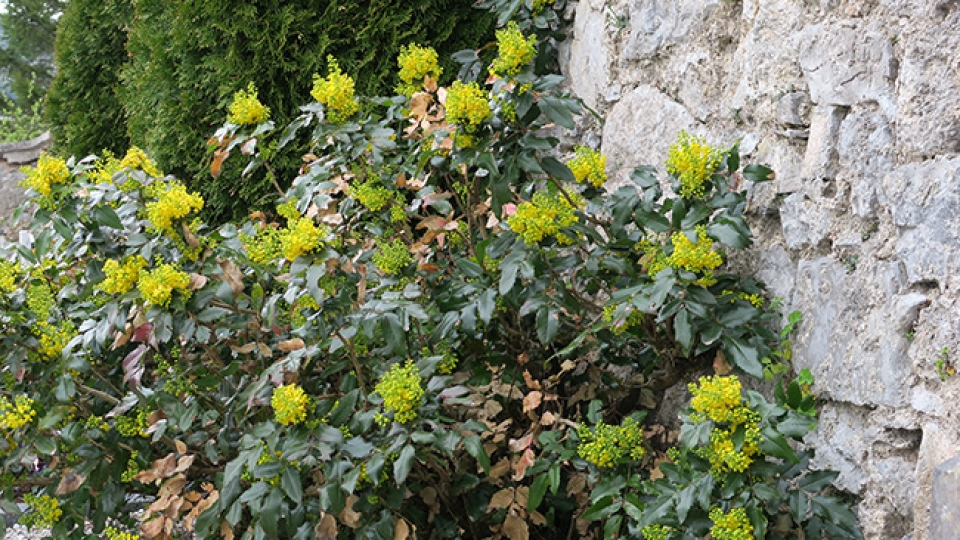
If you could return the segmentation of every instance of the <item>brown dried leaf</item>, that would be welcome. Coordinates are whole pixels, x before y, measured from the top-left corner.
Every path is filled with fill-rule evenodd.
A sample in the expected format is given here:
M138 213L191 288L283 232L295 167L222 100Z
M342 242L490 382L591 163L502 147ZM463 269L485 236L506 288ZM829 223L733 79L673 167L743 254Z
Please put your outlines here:
M510 460L504 457L499 460L495 465L490 468L489 476L494 479L497 479L505 475L510 469Z
M337 538L338 530L335 518L330 514L325 514L315 528L315 540L336 540Z
M67 471L61 479L55 493L57 495L64 495L72 492L79 488L86 480L86 476L79 475L75 474L71 471Z
M305 343L302 339L298 338L287 340L281 342L276 345L281 351L286 352L290 352L301 349L305 348Z
M242 346L230 345L231 350L235 353L240 354L250 354L256 347L256 343L252 342L246 344Z
M523 453L517 463L513 477L513 481L519 481L524 478L526 469L534 465L535 463L535 456L534 452L531 448L527 448Z
M239 294L244 290L243 279L243 274L235 264L229 260L222 260L218 262L223 274L223 279L227 282L235 296Z
M583 492L586 486L586 478L581 474L577 474L572 477L568 482L566 491L568 495L572 495Z
M261 355L265 358L272 358L273 356L272 350L265 343L257 342L256 344L258 348Z
M557 417L554 413L547 411L549 412L544 412L540 420L540 424L544 426L549 426L553 425L556 421Z
M178 461L177 466L174 472L180 473L188 470L192 464L196 456L194 455L186 455L181 457Z
M508 515L505 520L502 527L501 532L511 540L529 540L529 530L526 521L514 515Z
M529 371L525 370L523 373L524 380L527 387L532 390L541 390L542 388L540 382L535 379L530 375ZM522 353L528 356L527 353Z
M713 364L713 368L716 375L723 376L727 375L734 369L726 360L721 350L718 350L715 357Z
M515 488L509 487L500 490L493 495L488 505L487 510L488 513L492 512L496 510L509 507L514 501L516 497Z
M542 401L542 392L534 390L536 391L532 391L525 396L523 400L523 412L526 413L534 410L539 407Z
M214 153L214 157L210 168L211 174L214 178L218 178L222 172L222 167L223 163L229 156L230 152L223 148L218 148Z
M182 474L177 474L176 476L165 481L157 493L158 498L170 497L181 494L186 484L186 477Z
M529 513L530 522L537 526L541 526L546 525L547 521L543 515L537 511L533 511Z
M225 519L220 525L220 533L221 539L226 540L233 540L234 536L233 529Z
M410 535L410 527L407 523L403 518L400 518L396 521L393 536L393 540L406 540Z
M363 515L353 510L353 505L360 499L355 495L350 495L345 502L345 506L338 517L340 522L349 527L354 529L359 528L362 516Z
M179 440L174 440L174 443L177 453L182 454L186 454L186 453L188 449L186 445L186 444Z
M518 453L525 450L529 448L533 441L534 433L530 432L523 437L519 439L511 439L509 443L509 447L511 452Z
M166 518L162 516L158 516L141 524L139 529L141 536L150 539L156 538L164 532Z

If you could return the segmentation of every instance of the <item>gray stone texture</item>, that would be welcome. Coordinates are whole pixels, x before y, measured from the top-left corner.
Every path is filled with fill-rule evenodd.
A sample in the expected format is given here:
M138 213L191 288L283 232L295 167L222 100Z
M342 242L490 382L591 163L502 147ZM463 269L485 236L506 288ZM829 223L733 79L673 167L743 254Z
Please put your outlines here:
M933 488L933 498L931 502L931 509L929 537L941 540L960 540L960 454L940 465L934 469L932 482Z
M24 177L19 168L35 163L41 152L47 148L52 141L48 131L35 139L19 142L0 144L0 237L5 237L12 240L19 225L13 221L13 212L26 201L25 190L18 185L19 181Z

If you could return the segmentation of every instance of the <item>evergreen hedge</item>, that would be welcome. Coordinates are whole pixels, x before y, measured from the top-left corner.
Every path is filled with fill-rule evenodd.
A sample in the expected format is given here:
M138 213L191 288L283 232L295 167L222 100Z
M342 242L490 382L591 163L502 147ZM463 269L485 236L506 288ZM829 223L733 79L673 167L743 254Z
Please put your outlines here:
M45 114L55 139L57 152L64 155L83 155L100 152L105 149L118 153L125 151L129 143L126 127L126 117L118 94L120 69L128 57L125 49L127 24L132 17L133 9L129 0L73 0L67 4L58 26L56 42L56 55L57 73L48 92Z

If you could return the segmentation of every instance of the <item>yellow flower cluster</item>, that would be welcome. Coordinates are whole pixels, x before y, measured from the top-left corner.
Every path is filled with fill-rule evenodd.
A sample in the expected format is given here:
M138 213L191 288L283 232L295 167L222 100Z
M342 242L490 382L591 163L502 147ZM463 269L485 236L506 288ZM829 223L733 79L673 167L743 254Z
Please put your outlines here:
M114 294L121 295L131 290L136 284L139 278L140 271L147 266L147 262L140 254L125 258L122 265L115 260L110 259L105 262L103 266L103 271L106 277L97 287L109 294Z
M46 197L51 194L53 185L67 183L70 177L70 173L65 161L62 159L53 157L45 153L40 156L36 167L25 167L21 168L21 172L27 176L19 183L22 187L34 190Z
M132 451L127 463L127 466L121 476L121 482L125 483L129 483L134 480L141 470L140 466L137 460L139 453L137 450Z
M121 168L128 168L136 170L141 170L151 177L158 178L163 176L162 172L151 159L147 156L145 152L138 147L134 146L129 149L119 164Z
M433 79L438 79L443 72L438 63L438 53L432 48L411 44L402 47L398 57L399 75L402 82L397 89L399 93L409 96L416 92L421 86L425 77L429 76Z
M546 5L551 5L555 3L555 0L533 0L533 13L536 14L540 13Z
M254 82L250 82L247 88L238 91L233 95L233 100L228 107L227 121L238 126L249 125L255 125L264 122L269 119L270 112L269 108L263 105L258 98L258 92L253 83Z
M287 230L281 231L280 240L280 245L283 255L289 262L322 246L322 239L329 235L329 230L322 226L318 227L313 218L301 217L289 222Z
M422 380L416 365L411 359L404 364L397 363L393 365L390 370L385 373L375 387L376 392L384 399L383 405L386 411L394 413L393 420L400 423L406 423L415 419L424 391L421 384Z
M721 255L713 249L714 241L707 236L705 226L696 226L697 239L696 243L691 242L687 235L682 232L675 233L671 238L674 249L668 260L670 266L676 268L699 273L715 269L723 263Z
M745 404L742 397L742 387L738 377L734 376L701 377L698 386L691 383L688 387L693 395L691 406L696 412L690 419L695 422L702 422L708 419L718 424L727 425L714 427L711 433L710 444L699 453L710 461L713 473L719 475L732 471L741 473L750 466L755 455L759 454L759 444L761 437L759 426L760 416ZM733 440L738 429L744 429L743 441L738 449Z
M600 467L612 467L628 458L635 461L642 459L645 454L643 446L643 435L641 425L631 418L626 418L620 426L613 426L600 422L592 429L585 425L581 425L577 431L580 441L578 448L578 454L584 459Z
M9 293L15 291L17 288L16 282L20 276L20 267L19 263L7 261L0 261L0 292L5 293Z
M77 336L77 331L73 324L68 322L63 323L57 326L52 325L45 321L39 321L34 331L38 335L39 343L39 347L37 353L41 360L52 360L60 357L63 350L72 339Z
M359 110L359 105L355 97L355 84L353 79L342 72L336 60L331 55L328 59L328 77L322 78L318 75L314 75L314 85L310 95L327 108L327 118L330 122L339 124L344 122Z
M496 31L498 50L498 57L492 63L489 69L491 75L501 77L515 77L527 65L532 61L536 54L537 37L532 34L529 38L525 38L515 22L511 21L505 28Z
M55 303L54 293L49 285L45 282L31 284L27 289L26 294L26 303L29 310L37 316L42 321L47 319Z
M138 288L141 294L146 301L153 305L165 307L169 305L173 291L177 290L186 298L190 293L189 289L190 277L172 264L164 264L151 271L141 269L139 273Z
M730 512L725 514L720 508L712 508L709 513L709 517L714 524L710 531L712 537L716 540L750 540L754 539L753 528L744 508L734 508Z
M742 385L737 376L731 376L723 376L701 377L698 384L691 383L687 386L693 397L690 404L692 408L714 422L741 424L746 420L749 410L742 402Z
M290 319L292 325L296 328L304 325L307 321L307 317L303 313L304 310L308 310L313 313L319 312L320 306L310 294L306 294L297 299L291 309Z
M104 155L97 160L95 169L88 171L87 174L89 180L96 184L103 184L112 183L114 174L118 172L122 169L121 162L109 151L105 149Z
M386 274L398 274L412 261L412 257L407 246L402 239L397 238L391 242L387 241L378 241L377 244L379 251L373 255L372 259L379 269Z
M254 236L249 236L241 232L239 237L250 261L256 264L266 264L280 257L283 251L281 242L283 235L279 228L268 226L258 231Z
M374 179L370 179L363 183L349 187L348 194L359 202L364 207L373 212L377 212L383 209L393 196L391 190L381 184Z
M58 499L47 495L42 495L38 496L31 494L25 494L23 500L32 510L21 517L19 523L28 527L49 528L59 521L62 515L62 511Z
M104 530L104 534L108 540L139 540L140 536L136 533L126 532L114 527L106 527Z
M0 429L9 430L16 430L28 424L33 421L37 414L34 408L34 401L26 395L19 395L14 398L13 404L5 397L0 397Z
M579 183L583 183L587 181L592 185L597 188L603 185L606 181L608 177L606 171L606 156L599 152L588 147L582 146L578 146L575 150L576 154L574 158L566 163Z
M491 110L487 94L482 90L476 82L465 84L458 80L448 89L445 105L447 122L461 126L470 133L476 127L491 115Z
M681 196L685 198L696 197L701 197L706 193L704 184L716 170L720 164L722 157L722 152L707 145L702 137L689 135L686 131L680 131L677 142L669 148L669 158L666 163L668 173L677 177L681 184Z
M150 426L148 417L148 413L144 410L138 410L135 416L117 416L115 420L116 431L125 437L138 437L149 438L147 430Z
M145 206L147 219L158 229L169 234L175 234L174 222L202 209L204 205L202 197L196 193L188 193L184 185L175 181L169 182L159 182L151 185L150 195L158 200L148 202Z
M301 387L296 384L287 385L281 386L274 390L271 399L271 405L274 410L275 420L282 425L295 425L301 423L306 419L307 409L309 398Z
M660 524L651 524L640 530L641 534L644 540L667 540L668 537L672 529Z
M560 230L576 223L575 208L566 198L559 194L550 195L542 191L536 193L531 201L518 205L516 213L507 220L508 226L528 244L532 245L542 241L545 237L554 235L562 242L570 242L569 238L559 234ZM580 204L578 197L574 193L574 203Z

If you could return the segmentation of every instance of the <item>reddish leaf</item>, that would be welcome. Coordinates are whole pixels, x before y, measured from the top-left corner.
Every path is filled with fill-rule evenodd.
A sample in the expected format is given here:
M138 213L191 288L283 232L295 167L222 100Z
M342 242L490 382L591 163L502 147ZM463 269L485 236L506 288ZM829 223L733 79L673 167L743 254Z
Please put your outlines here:
M147 345L141 344L126 356L122 363L124 374L123 383L129 383L130 389L135 389L139 387L144 371L144 367L141 361L147 350Z

